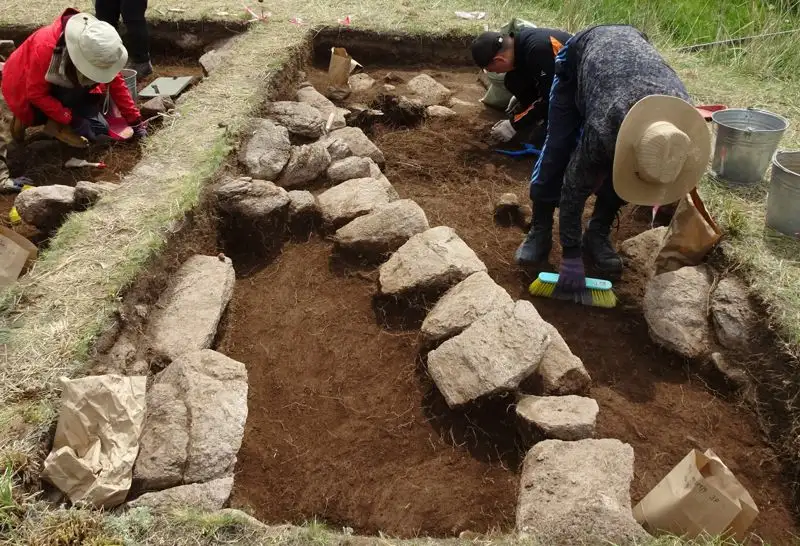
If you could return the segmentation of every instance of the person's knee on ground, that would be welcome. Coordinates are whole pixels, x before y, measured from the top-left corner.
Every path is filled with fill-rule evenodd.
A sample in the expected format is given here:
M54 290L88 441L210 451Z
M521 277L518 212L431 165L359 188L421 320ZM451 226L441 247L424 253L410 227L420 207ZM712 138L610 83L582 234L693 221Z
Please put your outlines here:
M546 262L552 249L552 230L554 222L554 214L557 206L557 202L547 202L539 200L533 202L533 215L531 227L524 241L518 248L515 254L515 262L519 265L530 265Z

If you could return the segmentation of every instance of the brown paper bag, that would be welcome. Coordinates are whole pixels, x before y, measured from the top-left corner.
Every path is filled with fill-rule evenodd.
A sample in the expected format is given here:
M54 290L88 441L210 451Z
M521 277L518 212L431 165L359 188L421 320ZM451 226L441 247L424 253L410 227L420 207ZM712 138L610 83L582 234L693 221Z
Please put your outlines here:
M4 226L0 226L0 289L6 288L15 282L23 270L26 265L30 265L35 260L37 253L37 249L35 245L22 236Z
M328 73L329 82L328 95L340 100L346 98L350 91L350 87L348 81L350 75L354 70L362 65L350 57L345 48L332 47Z
M679 269L685 266L694 266L700 264L721 238L721 231L707 211L695 189L681 200L671 221L661 249L655 261L655 270L657 275Z
M110 508L120 504L125 500L131 485L133 468L139 449L139 441L145 414L146 377L127 377L116 375L103 375L73 380L63 379L62 404L52 451L45 461L42 476L66 494L72 502L83 501Z
M745 538L745 534L756 518L759 512L751 496L729 469L710 449L703 453L693 449L683 460L670 471L667 475L633 510L634 517L650 534L670 533L687 538L695 538L704 533L712 535L732 535L741 540Z

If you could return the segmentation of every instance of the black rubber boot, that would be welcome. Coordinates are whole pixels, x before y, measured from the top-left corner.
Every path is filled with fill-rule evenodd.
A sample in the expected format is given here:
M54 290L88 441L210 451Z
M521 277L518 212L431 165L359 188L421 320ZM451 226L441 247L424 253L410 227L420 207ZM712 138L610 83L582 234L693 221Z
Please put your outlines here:
M600 275L614 278L618 278L622 273L624 263L615 250L610 239L610 232L618 211L623 204L618 198L610 199L598 196L593 213L583 237L583 249L589 257L594 267Z
M553 217L556 205L547 203L533 202L533 214L532 225L524 241L518 248L515 254L515 262L519 265L531 265L546 262L552 248L552 239Z

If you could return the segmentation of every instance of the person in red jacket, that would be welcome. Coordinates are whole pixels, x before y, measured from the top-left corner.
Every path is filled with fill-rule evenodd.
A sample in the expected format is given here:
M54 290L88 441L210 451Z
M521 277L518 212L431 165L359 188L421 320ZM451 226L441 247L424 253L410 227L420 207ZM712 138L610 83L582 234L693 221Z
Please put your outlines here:
M52 122L69 127L79 136L91 142L108 138L108 125L104 116L109 110L111 100L139 138L147 135L147 127L120 73L129 57L116 30L109 24L99 21L92 15L69 8L49 26L39 29L24 41L9 57L3 69L2 92L6 102L13 115L12 132L17 139L24 136L24 128ZM61 138L69 144L75 144L71 138Z

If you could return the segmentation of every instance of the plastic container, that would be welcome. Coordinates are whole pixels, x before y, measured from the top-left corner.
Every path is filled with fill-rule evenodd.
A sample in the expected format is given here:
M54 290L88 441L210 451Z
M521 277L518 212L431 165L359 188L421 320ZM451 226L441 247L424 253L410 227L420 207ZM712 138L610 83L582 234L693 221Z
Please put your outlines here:
M772 174L766 209L766 222L768 226L786 235L793 236L800 234L800 151L778 151L772 161Z
M120 72L126 85L127 86L134 101L138 100L137 81L137 72L132 69L122 69Z
M761 182L788 124L787 119L770 112L753 109L729 109L713 112L712 119L716 128L716 140L711 172L718 178L735 185L752 185Z

